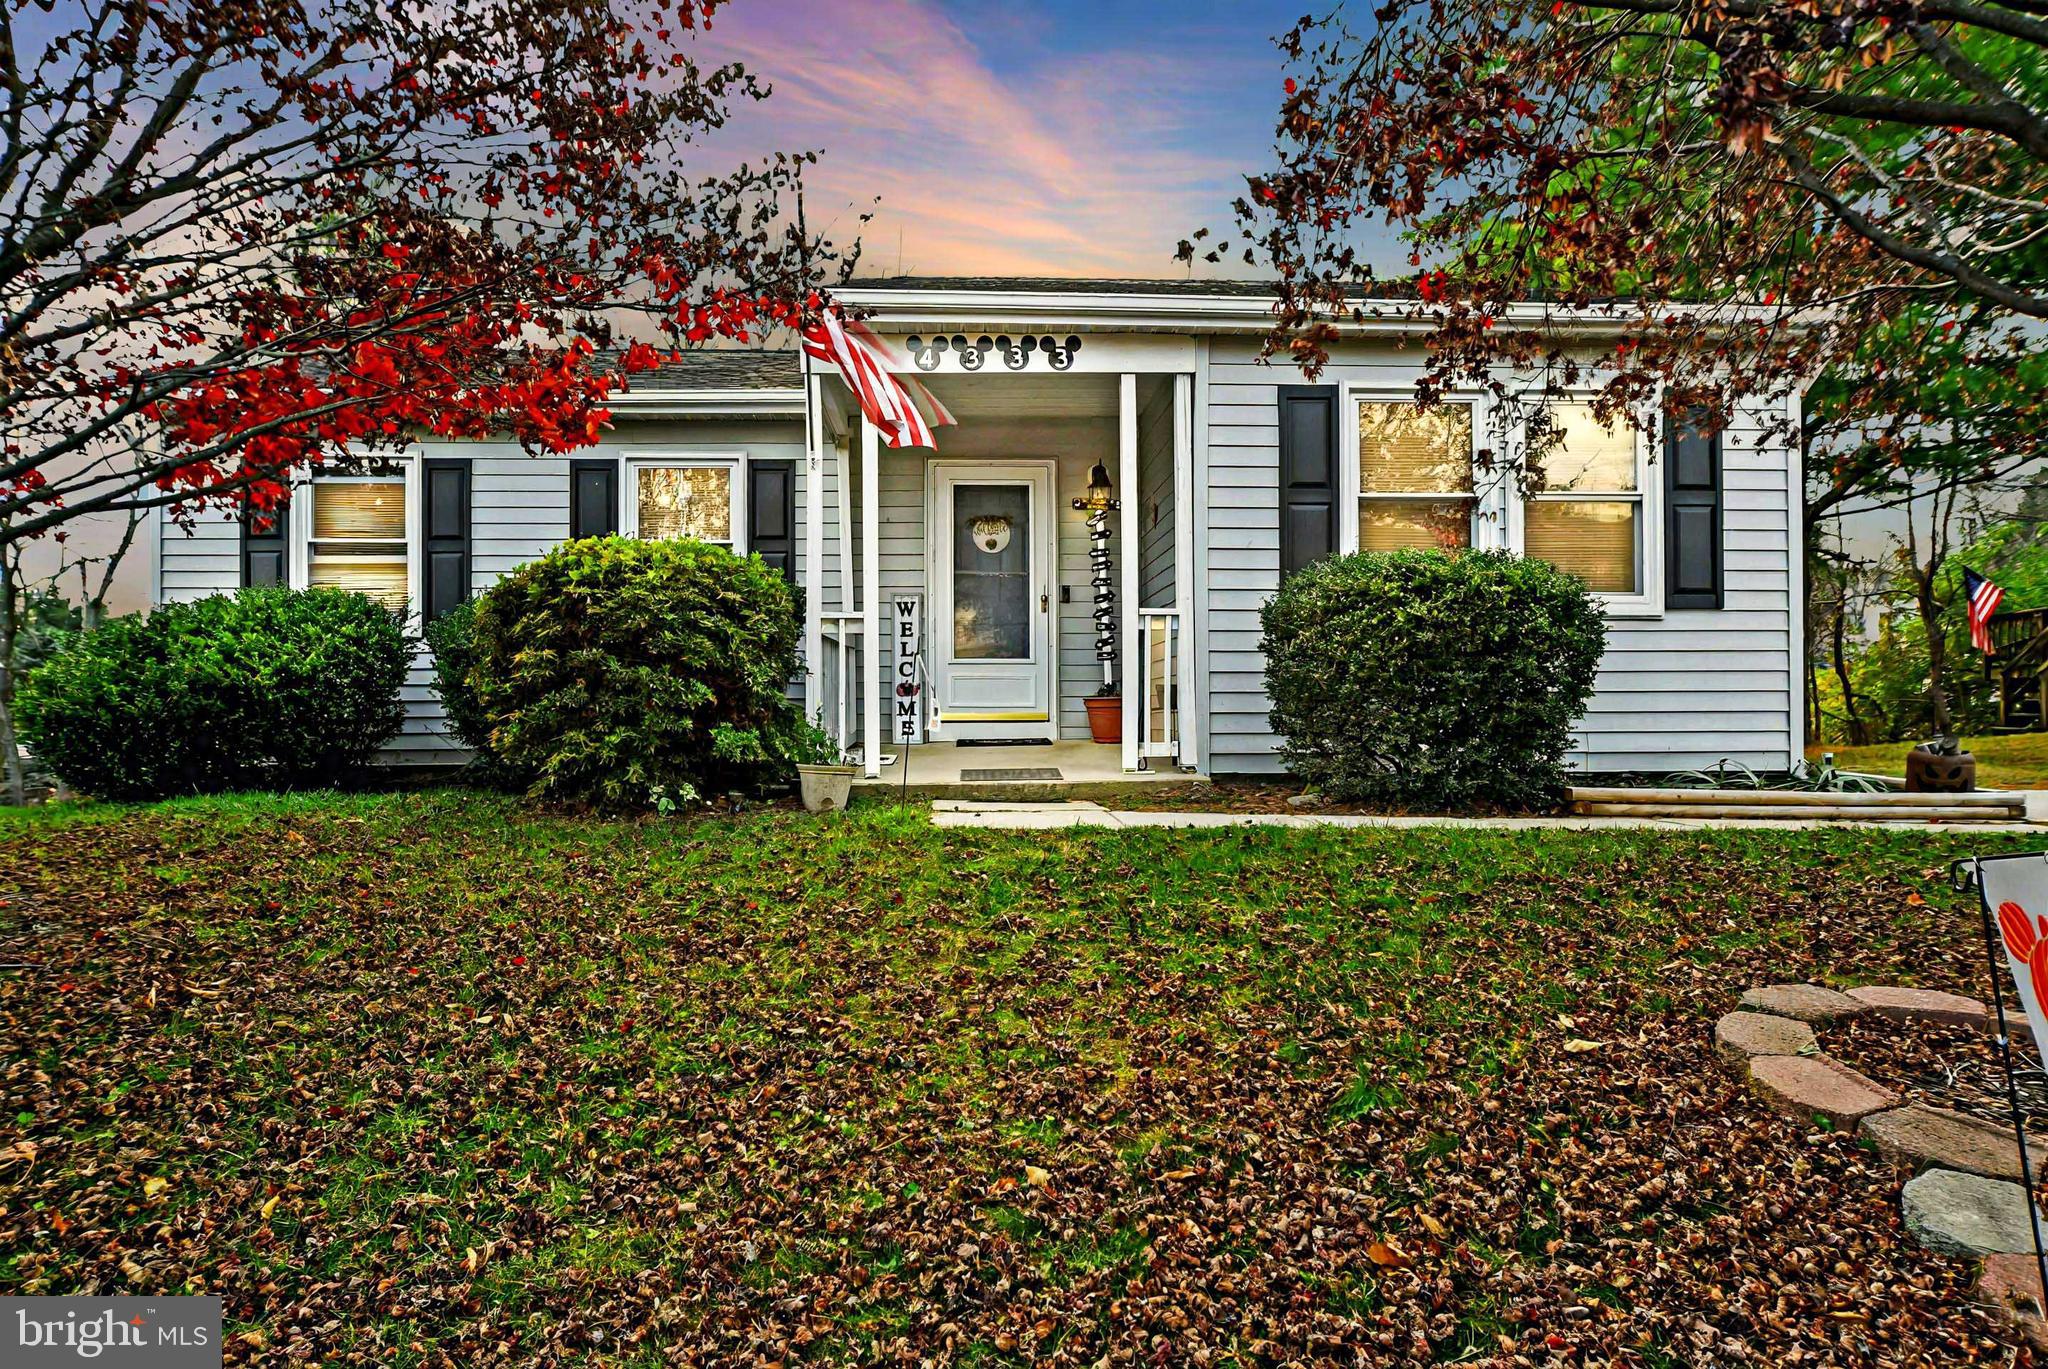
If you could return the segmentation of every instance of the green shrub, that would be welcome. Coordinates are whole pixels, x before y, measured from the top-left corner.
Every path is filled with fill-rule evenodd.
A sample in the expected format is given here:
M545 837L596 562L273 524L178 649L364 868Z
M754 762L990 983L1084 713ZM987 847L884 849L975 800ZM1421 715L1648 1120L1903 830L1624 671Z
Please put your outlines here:
M481 755L488 750L490 726L470 677L476 658L474 635L478 600L469 600L448 610L426 625L423 636L434 657L434 689L443 707L449 731L465 747Z
M1582 583L1542 562L1499 554L1402 551L1358 554L1317 563L1287 582L1262 613L1272 725L1284 739L1281 755L1299 776L1330 798L1422 807L1537 804L1560 789L1573 723L1584 710L1604 643L1603 615Z
M398 728L404 716L399 694L412 648L392 613L360 594L264 588L159 608L147 616L123 617L71 640L23 681L17 700L21 734L38 758L75 788L103 799L146 799L259 785L290 786L331 783L351 777Z
M610 810L662 807L754 784L787 771L783 759L797 714L783 691L797 670L798 617L794 590L761 560L695 541L641 541L609 536L566 543L487 590L474 616L473 662L467 675L487 725L489 753L533 798Z

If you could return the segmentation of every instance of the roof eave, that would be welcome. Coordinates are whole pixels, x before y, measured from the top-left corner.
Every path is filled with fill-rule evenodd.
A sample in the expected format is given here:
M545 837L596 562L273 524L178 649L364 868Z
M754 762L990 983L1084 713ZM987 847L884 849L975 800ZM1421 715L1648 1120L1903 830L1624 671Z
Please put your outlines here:
M1128 331L1171 331L1195 328L1208 333L1265 333L1273 325L1274 305L1270 298L1237 296L1116 294L1077 292L891 289L864 289L850 285L837 291L840 300L866 310L890 330L941 325L1001 323L1022 328L1100 325ZM1603 307L1580 308L1534 303L1510 306L1505 317L1512 326L1597 334L1627 333L1639 319L1638 311ZM1409 336L1429 333L1436 325L1431 318L1414 316L1407 301L1380 301L1388 316L1340 324L1341 331L1354 336ZM1743 321L1769 313L1763 306L1713 305L1716 314ZM1691 306L1671 306L1661 312L1683 312Z

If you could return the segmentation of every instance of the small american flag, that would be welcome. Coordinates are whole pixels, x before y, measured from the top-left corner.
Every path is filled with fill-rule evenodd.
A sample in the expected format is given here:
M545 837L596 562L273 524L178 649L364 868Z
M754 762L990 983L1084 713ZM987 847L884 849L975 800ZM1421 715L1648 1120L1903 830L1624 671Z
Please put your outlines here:
M801 331L803 349L810 357L835 364L857 398L864 415L881 434L890 448L936 446L932 428L953 425L957 420L931 392L912 376L902 374L907 368L891 355L885 342L859 321L844 321L829 309Z
M1989 621L2003 598L2003 590L1988 579L1965 567L1963 571L1969 629L1972 643L1987 656L1995 653L1989 630Z

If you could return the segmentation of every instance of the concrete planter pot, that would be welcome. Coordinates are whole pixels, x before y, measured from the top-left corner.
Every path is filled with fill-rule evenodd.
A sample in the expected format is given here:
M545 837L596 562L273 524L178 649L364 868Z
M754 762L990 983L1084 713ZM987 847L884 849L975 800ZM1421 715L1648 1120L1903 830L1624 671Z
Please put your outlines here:
M798 769L802 802L807 811L814 813L842 811L846 808L852 782L858 771L854 765L811 765L799 764Z
M1966 793L1976 789L1976 762L1973 753L1942 754L1917 746L1906 754L1905 790L1917 793Z
M1092 741L1099 744L1118 745L1122 739L1122 702L1119 696L1090 696L1085 701Z

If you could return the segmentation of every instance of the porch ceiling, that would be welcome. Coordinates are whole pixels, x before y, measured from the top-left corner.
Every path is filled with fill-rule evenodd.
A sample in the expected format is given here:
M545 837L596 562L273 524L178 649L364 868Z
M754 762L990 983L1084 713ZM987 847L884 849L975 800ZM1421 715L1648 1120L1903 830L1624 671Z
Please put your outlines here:
M1117 416L1119 405L1119 377L1113 374L1071 373L1067 374L983 375L958 375L919 377L961 421L988 418L1080 418Z

